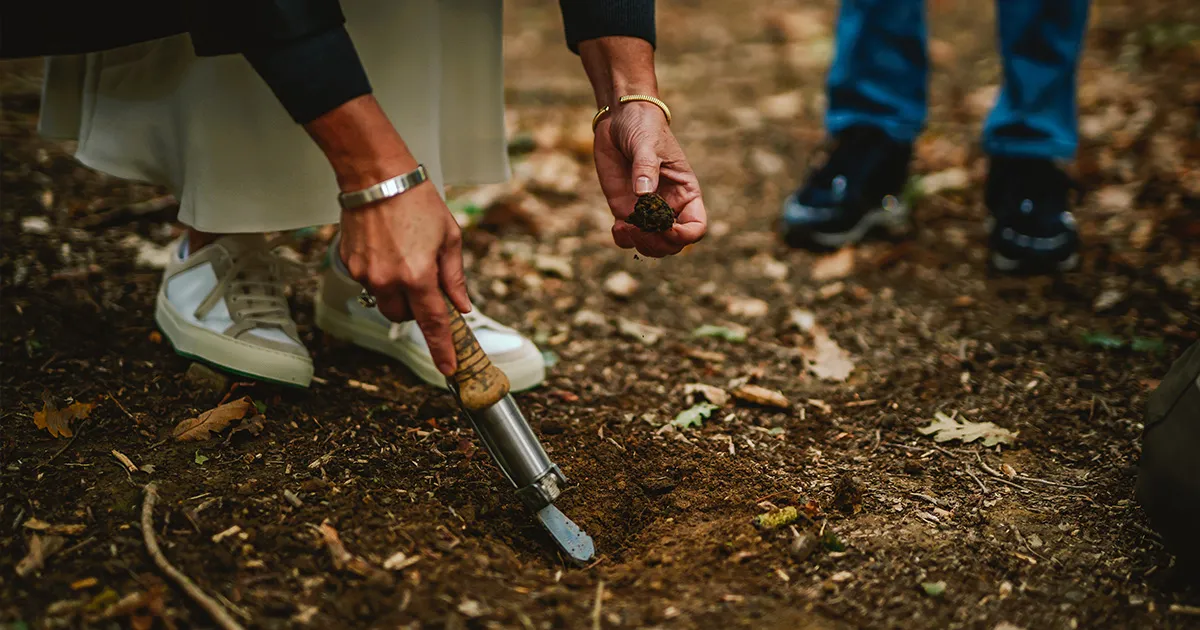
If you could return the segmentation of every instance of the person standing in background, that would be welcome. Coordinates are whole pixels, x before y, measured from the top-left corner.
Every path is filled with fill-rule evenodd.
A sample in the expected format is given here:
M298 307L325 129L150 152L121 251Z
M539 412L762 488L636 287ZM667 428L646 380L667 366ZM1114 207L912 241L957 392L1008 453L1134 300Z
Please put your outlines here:
M836 145L829 156L783 204L781 230L786 242L797 247L835 248L861 241L872 229L901 230L909 223L911 210L901 201L915 140L925 125L928 65L925 7L922 0L842 0L837 25L835 58L828 76L826 126ZM1071 210L1072 181L1055 162L1072 158L1077 148L1076 74L1087 23L1088 0L997 0L998 40L1003 64L1003 86L983 129L983 149L991 159L984 199L989 212L989 260L992 267L1003 272L1055 272L1077 266L1080 241Z

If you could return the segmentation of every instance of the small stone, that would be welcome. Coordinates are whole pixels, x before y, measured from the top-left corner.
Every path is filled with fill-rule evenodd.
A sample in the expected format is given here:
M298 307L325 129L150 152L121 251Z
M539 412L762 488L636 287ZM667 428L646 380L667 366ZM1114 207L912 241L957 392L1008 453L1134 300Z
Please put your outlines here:
M747 318L758 318L767 315L770 309L769 304L763 299L731 296L726 302L726 310L730 315Z
M294 507L298 508L302 506L303 502L295 493L288 489L283 490L283 496L286 501Z
M804 105L803 94L799 91L792 91L762 98L759 102L759 109L768 119L793 122L803 111Z
M38 216L31 216L22 218L21 223L22 232L34 234L47 234L50 230L50 225L46 217Z
M619 271L609 276L605 281L603 287L605 292L615 297L624 298L630 297L637 289L639 285L638 281L627 272L623 271Z
M646 345L654 345L661 337L666 332L662 329L622 318L618 320L618 331L625 337L639 341Z
M846 582L853 579L853 574L848 571L841 571L834 574L829 579L835 583L841 583Z
M590 310L584 309L577 312L572 319L572 325L576 327L587 329L600 330L608 329L609 325L605 317L601 314Z
M749 158L749 162L754 172L764 177L774 177L784 172L786 168L786 164L783 158L776 153L757 147L752 149Z
M1093 303L1093 311L1097 313L1101 313L1109 310L1115 307L1123 301L1126 297L1123 291L1116 289L1110 289L1103 292L1097 296Z
M468 599L464 599L457 608L460 613L470 618L477 618L485 614L485 610L482 604L476 600Z
M804 562L812 555L819 545L818 537L810 533L804 532L794 537L789 548L789 553L794 560L798 562Z
M789 324L802 332L806 333L812 331L816 324L815 315L810 311L802 309L793 309L789 314Z
M534 259L534 266L540 272L568 280L574 278L574 272L570 259L563 257L544 254L539 254Z
M185 380L192 385L201 389L216 393L224 392L228 386L228 377L201 363L192 363L185 374Z

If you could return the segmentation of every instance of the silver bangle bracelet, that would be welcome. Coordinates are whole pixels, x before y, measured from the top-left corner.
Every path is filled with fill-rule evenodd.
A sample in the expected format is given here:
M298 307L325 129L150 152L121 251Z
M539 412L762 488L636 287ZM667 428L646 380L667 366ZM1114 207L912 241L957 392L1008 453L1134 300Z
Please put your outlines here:
M424 166L419 164L415 170L384 181L362 190L342 193L337 196L342 209L346 210L355 208L397 196L428 180L428 175Z

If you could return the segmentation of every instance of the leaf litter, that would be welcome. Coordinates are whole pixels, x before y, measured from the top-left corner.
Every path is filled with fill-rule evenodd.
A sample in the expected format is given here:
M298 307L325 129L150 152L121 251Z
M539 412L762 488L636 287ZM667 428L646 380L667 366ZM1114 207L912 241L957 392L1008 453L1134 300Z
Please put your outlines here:
M680 412L671 422L670 424L678 428L698 427L702 425L704 419L709 417L719 407L711 403L700 403Z
M1011 444L1018 433L1013 432L989 422L980 423L963 420L958 420L941 412L935 412L935 419L930 425L918 428L918 432L924 435L932 435L936 442L944 442L954 440L970 443L982 439L984 447L990 447L999 444Z
M230 434L245 430L257 436L263 427L263 419L251 397L243 398L226 403L192 418L180 422L171 434L178 441L203 441L211 438L213 434L220 433L236 421L242 421ZM253 416L247 420L242 420L253 411Z
M46 430L52 436L56 438L63 437L74 437L70 425L71 421L86 419L94 408L95 404L76 402L62 409L57 408L49 392L43 392L43 399L44 406L42 410L34 413L34 420L37 428Z

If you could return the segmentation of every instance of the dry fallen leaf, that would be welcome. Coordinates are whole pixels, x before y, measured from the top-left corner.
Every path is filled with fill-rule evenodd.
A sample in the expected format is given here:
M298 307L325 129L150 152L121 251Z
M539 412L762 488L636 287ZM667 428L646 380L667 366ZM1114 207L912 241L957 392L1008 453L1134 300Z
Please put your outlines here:
M692 383L685 385L684 392L692 404L699 402L698 398L705 400L719 407L725 406L729 399L729 394L724 390L718 387L700 383Z
M814 282L824 283L844 278L850 275L855 267L854 250L850 248L844 248L836 252L822 257L816 260L811 269L811 277Z
M201 414L197 417L182 421L177 425L172 434L177 441L201 441L209 439L212 433L218 433L228 427L233 421L243 419L247 414L256 410L254 403L248 396L243 398L224 404Z
M989 447L999 443L1011 444L1017 434L989 422L979 423L968 421L958 421L940 412L936 412L934 421L929 426L917 428L918 432L925 435L933 434L935 441L942 442L953 440L959 440L966 444L982 438L984 447Z
M821 327L815 326L812 330L813 341L811 347L803 349L808 363L808 370L821 380L840 382L846 380L854 369L854 363L849 353L838 345Z
M784 409L790 408L789 402L785 396L780 392L759 386L746 384L739 387L732 392L733 396L740 400L754 404Z
M65 539L59 536L49 536L43 537L34 533L30 540L30 546L28 554L16 565L15 570L19 577L24 577L39 570L44 566L46 559L63 547L65 543Z
M77 402L63 409L58 409L54 403L52 398L48 392L43 392L43 398L44 408L34 414L35 425L40 429L45 429L54 437L72 437L73 433L69 424L74 420L87 418L95 405Z

